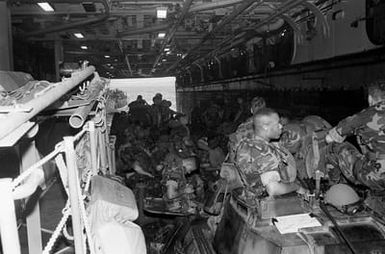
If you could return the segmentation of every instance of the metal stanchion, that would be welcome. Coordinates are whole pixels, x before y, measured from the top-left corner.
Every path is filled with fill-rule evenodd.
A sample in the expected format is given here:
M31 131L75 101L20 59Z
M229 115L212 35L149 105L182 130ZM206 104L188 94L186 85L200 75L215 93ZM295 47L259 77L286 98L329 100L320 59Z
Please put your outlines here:
M91 163L93 175L97 175L98 171L97 164L97 142L96 137L95 124L93 121L89 121L88 124L89 132L90 136L90 140L91 158Z
M20 254L20 245L17 227L16 218L15 212L14 201L12 194L11 178L2 178L0 181L0 202L2 206L0 210L0 233L3 251L4 254Z
M98 128L98 129L99 149L101 162L101 166L100 168L104 176L106 173L108 165L106 153L106 143L105 136L101 129L102 128Z
M83 239L81 218L80 213L79 200L78 195L80 195L79 190L79 184L76 173L77 169L76 162L76 154L74 148L74 137L64 137L64 141L66 158L68 171L69 196L71 207L72 223L74 235L75 251L76 254L83 254Z

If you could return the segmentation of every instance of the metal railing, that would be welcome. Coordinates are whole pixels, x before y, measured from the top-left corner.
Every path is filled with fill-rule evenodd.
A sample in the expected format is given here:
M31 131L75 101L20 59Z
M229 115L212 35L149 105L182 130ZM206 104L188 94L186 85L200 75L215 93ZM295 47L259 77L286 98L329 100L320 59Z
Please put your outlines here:
M84 200L88 192L91 176L99 174L115 174L114 149L115 138L108 135L107 116L104 97L100 97L91 120L87 121L80 132L73 136L65 136L63 141L57 144L54 150L43 158L37 159L37 151L33 140L32 148L35 154L34 161L20 175L13 179L5 178L0 179L0 201L2 205L0 212L0 235L4 254L20 254L21 250L14 201L20 199L27 198L35 192L37 188L45 182L44 176L43 165L49 162L55 162L59 172L62 183L68 195L67 203L63 210L63 215L46 246L42 250L39 203L35 216L38 220L32 225L27 222L28 234L37 234L33 242L28 236L28 246L30 254L40 253L47 254L51 252L56 241L63 230L70 215L72 219L73 236L75 253L79 254L94 253L94 245L90 233L86 211L86 206ZM78 158L82 158L86 162L81 165Z

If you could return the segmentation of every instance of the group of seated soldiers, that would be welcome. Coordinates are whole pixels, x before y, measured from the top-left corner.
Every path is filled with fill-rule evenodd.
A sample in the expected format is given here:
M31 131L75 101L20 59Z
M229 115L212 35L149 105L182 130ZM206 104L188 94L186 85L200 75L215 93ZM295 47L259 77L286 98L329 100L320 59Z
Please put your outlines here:
M199 106L192 111L190 126L186 116L170 109L170 103L162 99L162 95L158 94L153 99L153 104L149 105L140 97L129 105L128 124L118 130L123 137L119 151L122 171L130 169L149 176L154 176L178 168L182 170L184 175L189 174L196 169L205 166L220 168L222 162L230 162L236 166L244 188L244 194L247 199L255 199L262 196L277 196L296 191L301 194L308 192L308 186L303 185L303 181L298 181L297 170L292 154L298 152L293 150L293 144L281 139L284 126L287 122L283 120L275 110L267 107L264 99L256 96L250 103L246 111L243 100L239 100L239 110L230 114L213 103L203 111ZM356 135L361 151L352 153L341 146L334 163L338 166L332 170L337 170L347 183L354 185L359 185L378 193L383 193L385 185L384 177L385 163L385 81L378 81L371 84L368 88L368 99L369 107L356 114L341 121L333 128L328 129L322 139L327 144L344 142L345 136ZM163 175L163 182L169 186L166 196L173 197L177 179L172 179L173 174ZM223 169L221 176L231 181L231 173ZM221 120L227 119L231 126L221 125ZM185 163L189 160L187 173ZM191 158L195 158L195 163L191 163Z
M339 172L326 172L331 175L340 173L343 182L353 186L360 186L379 198L382 204L385 184L385 98L385 81L377 81L368 86L368 101L369 107L354 115L341 120L334 128L329 128L323 137L323 142L330 147L329 152L334 153L322 166L327 170ZM255 199L264 195L277 196L296 191L302 194L308 191L296 178L297 168L290 165L289 149L291 145L280 139L283 127L278 113L272 109L264 107L253 112L253 116L244 125L239 127L244 129L235 139L241 142L234 142L229 154L238 169L244 184L246 198ZM351 148L352 146L341 145L347 136L356 136L360 151ZM230 177L230 172L222 172L222 177Z

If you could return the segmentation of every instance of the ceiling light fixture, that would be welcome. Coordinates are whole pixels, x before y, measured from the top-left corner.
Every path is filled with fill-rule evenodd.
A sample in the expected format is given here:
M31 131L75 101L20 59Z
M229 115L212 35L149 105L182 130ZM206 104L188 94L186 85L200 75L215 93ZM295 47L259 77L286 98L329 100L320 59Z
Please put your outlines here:
M54 12L54 8L47 2L40 2L36 4L40 5L38 6L41 8L45 11L48 12Z
M168 18L167 17L167 7L158 7L156 11L158 12L156 12L157 14L157 18L162 19Z
M171 49L166 47L164 50L165 52L170 51L170 50Z
M167 33L161 32L159 33L158 34L158 38L164 38L166 34Z
M86 50L89 48L85 45L83 45L82 44L81 49Z
M81 33L74 33L74 36L79 39L85 38L83 37L85 36Z
M110 58L110 56L108 55L103 56L106 58Z

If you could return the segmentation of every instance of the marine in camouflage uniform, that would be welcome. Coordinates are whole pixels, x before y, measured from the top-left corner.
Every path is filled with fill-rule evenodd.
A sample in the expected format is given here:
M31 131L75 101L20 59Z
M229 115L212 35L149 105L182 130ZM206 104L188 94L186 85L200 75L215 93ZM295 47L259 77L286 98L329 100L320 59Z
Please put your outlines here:
M275 111L268 108L265 108L258 111L253 117L254 129L254 133L252 137L242 139L236 152L235 163L239 170L244 182L246 191L246 198L250 194L250 196L259 197L264 193L265 188L269 195L280 195L298 190L299 186L294 183L296 175L296 170L295 166L289 167L290 162L286 159L285 155L291 154L277 143L272 141L280 137L282 130L282 126L279 121L279 116ZM290 157L293 164L294 158Z
M261 178L261 174L268 172L275 171L279 174L282 163L276 144L270 142L257 136L249 138L244 138L241 142L237 151L236 162L239 169L242 173L247 185L247 190L250 191L253 196L257 197L262 195L264 191L264 187ZM275 180L280 181L280 177Z
M249 117L246 121L240 124L234 133L232 133L229 137L229 160L230 162L234 162L235 157L237 148L242 140L245 138L250 139L253 137L254 133L253 117ZM256 96L252 99L251 104L251 108L250 110L252 114L256 113L259 110L266 107L266 105L265 100L261 97Z
M341 159L340 167L346 177L353 182L365 185L375 190L384 190L385 186L385 105L385 101L381 101L373 105L352 116L346 118L341 121L333 128L328 132L327 141L332 141L342 143L346 136L355 135L361 148L362 155L352 155L352 153L341 151L339 155Z

